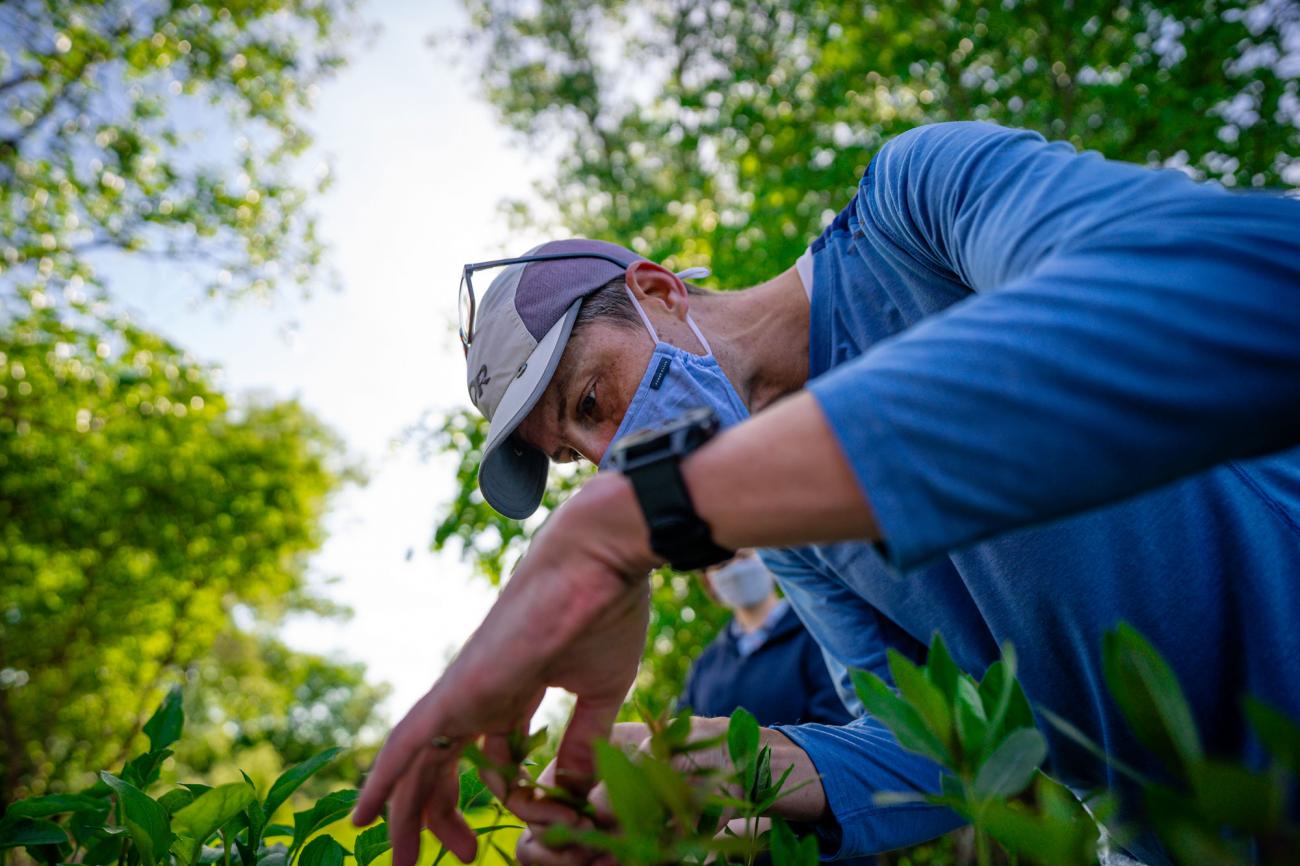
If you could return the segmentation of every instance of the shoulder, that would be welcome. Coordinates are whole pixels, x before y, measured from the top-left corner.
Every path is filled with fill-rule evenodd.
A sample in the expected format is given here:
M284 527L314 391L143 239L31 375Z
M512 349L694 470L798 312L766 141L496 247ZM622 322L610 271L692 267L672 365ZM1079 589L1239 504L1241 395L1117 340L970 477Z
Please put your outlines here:
M1033 131L999 126L991 123L972 121L953 121L919 126L893 137L882 146L875 161L894 165L918 160L928 161L937 159L951 161L973 157L985 151L1019 143L1047 144L1042 136Z

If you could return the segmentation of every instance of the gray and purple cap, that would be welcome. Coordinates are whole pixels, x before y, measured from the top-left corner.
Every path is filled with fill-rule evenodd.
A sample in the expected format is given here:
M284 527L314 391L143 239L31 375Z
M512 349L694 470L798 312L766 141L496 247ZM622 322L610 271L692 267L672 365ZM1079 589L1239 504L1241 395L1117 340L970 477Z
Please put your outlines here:
M479 471L479 485L486 502L509 518L522 519L536 511L544 493L548 466L548 456L512 435L545 391L562 356L583 299L625 273L627 266L646 258L614 243L583 239L548 241L525 254L599 254L619 260L622 266L601 258L564 258L507 265L493 281L474 311L473 338L467 350L467 380L470 398L490 423ZM679 273L683 277L698 275L700 268Z

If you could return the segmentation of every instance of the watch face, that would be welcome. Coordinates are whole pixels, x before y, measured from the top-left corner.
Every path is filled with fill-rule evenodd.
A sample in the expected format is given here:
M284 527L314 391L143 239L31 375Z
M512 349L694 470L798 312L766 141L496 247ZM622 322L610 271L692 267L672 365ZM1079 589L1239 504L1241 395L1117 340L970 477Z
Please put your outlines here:
M645 457L662 452L683 455L700 443L708 439L717 428L716 415L711 407L699 407L690 410L665 423L628 434L613 444L616 459L620 456L625 459ZM695 437L692 433L701 434Z

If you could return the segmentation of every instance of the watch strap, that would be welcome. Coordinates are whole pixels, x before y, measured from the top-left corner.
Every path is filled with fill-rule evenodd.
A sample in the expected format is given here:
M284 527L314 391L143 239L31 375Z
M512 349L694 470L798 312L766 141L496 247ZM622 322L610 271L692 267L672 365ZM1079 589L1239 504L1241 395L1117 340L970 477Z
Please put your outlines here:
M735 553L714 542L710 527L698 516L680 471L680 460L676 457L656 461L624 471L632 483L648 525L652 550L667 560L674 569L685 571L698 569L730 559Z

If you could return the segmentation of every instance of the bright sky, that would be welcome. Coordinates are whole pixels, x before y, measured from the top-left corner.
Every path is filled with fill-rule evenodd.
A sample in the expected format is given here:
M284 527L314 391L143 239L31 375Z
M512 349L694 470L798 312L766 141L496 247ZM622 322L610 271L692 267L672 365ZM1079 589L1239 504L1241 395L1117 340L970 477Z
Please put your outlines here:
M452 463L423 464L411 450L394 450L393 441L425 411L468 405L461 350L453 332L460 265L528 248L541 239L506 235L505 219L495 210L499 199L531 192L530 177L545 169L512 148L475 92L470 70L428 46L426 37L464 24L459 0L371 0L364 15L383 28L337 79L323 86L313 123L318 153L332 158L337 182L318 206L343 292L321 291L305 302L285 295L268 304L210 305L176 293L172 269L133 264L113 281L140 321L172 337L200 359L224 367L223 386L235 393L257 391L283 398L296 397L338 431L369 470L370 484L342 495L329 522L330 540L313 564L318 578L338 576L323 592L355 609L355 617L344 624L292 621L284 634L298 648L364 660L373 680L388 681L395 689L386 711L393 722L428 688L449 657L485 615L495 592L471 575L455 554L433 555L427 551L438 508L452 497Z

